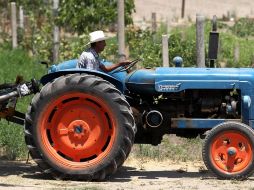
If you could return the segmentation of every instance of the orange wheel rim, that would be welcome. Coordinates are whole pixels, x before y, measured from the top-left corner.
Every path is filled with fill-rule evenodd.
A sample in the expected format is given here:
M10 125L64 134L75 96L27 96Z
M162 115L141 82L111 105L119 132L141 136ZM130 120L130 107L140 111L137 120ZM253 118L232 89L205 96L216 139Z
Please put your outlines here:
M50 103L50 105L46 106L45 110L40 119L39 133L42 139L42 145L46 152L58 163L70 168L84 168L99 163L110 151L112 149L115 138L116 131L115 126L116 125L109 107L103 100L95 96L82 93L71 93L57 98L55 101Z
M219 170L224 173L230 173L232 174L240 172L244 170L251 162L253 158L252 153L252 148L251 144L250 139L243 134L237 131L229 130L231 131L226 131L214 138L213 142L211 144L211 157L213 165Z

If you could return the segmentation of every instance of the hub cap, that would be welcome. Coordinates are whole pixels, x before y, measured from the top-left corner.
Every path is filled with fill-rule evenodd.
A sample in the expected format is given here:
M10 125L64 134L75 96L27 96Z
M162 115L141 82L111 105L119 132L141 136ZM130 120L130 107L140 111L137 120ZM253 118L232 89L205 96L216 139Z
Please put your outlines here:
M252 156L252 152L251 143L249 139L244 135L241 133L237 131L226 131L218 135L213 141L211 145L211 153L212 161L215 167L216 167L223 172L232 173L236 173L241 171L245 169L251 161L253 159Z
M112 113L109 106L104 101L97 97L81 93L72 93L61 97L49 104L41 118L40 132L42 140L43 146L54 160L68 167L81 168L90 165L96 164L108 154L112 148L113 142L115 139L115 122L112 118Z

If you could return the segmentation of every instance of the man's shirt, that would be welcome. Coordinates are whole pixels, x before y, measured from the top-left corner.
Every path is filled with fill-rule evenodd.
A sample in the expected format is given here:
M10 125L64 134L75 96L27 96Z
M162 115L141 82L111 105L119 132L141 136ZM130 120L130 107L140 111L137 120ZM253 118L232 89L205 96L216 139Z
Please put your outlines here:
M80 57L78 61L77 68L83 68L93 70L100 70L99 68L101 64L100 59L99 61L99 56L96 51L92 48L89 48L89 49L81 53Z

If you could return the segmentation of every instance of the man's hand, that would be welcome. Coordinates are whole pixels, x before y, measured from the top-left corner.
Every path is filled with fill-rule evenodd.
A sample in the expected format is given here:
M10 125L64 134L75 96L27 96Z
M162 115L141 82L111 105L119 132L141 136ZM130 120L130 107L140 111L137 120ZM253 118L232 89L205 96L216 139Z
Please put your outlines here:
M125 68L131 63L133 63L131 61L127 60L120 62L119 63L108 66L106 66L102 64L100 65L100 69L101 69L105 72L109 72L114 70L119 67L124 67Z
M128 60L125 61L121 62L120 61L119 66L125 66L130 64L132 62Z

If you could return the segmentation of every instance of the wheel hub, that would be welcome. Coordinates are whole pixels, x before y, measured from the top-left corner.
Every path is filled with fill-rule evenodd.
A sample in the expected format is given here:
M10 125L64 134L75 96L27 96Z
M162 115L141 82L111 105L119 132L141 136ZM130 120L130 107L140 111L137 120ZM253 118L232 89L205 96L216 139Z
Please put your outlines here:
M227 150L227 154L232 157L236 155L237 151L238 150L234 147L229 147Z
M73 131L77 134L81 134L83 130L83 126L81 125L77 126L74 126L75 130Z
M248 136L246 135L241 131L230 129L232 130L225 130L222 132L216 135L211 143L211 152L210 152L212 156L211 164L211 168L218 173L219 176L223 175L227 175L227 177L232 177L230 176L238 175L238 173L244 173L250 166L252 162L253 157L252 156L252 145L250 140ZM229 126L225 125L225 129Z
M82 143L84 143L88 138L90 133L90 129L88 124L85 121L81 120L76 120L72 122L71 122L67 128L68 128L68 135L71 140L72 138L73 143L77 144L76 140L80 139L81 140L82 138Z

